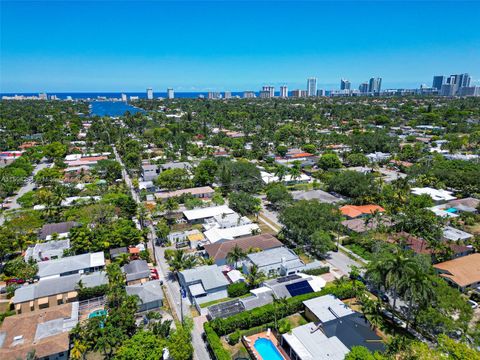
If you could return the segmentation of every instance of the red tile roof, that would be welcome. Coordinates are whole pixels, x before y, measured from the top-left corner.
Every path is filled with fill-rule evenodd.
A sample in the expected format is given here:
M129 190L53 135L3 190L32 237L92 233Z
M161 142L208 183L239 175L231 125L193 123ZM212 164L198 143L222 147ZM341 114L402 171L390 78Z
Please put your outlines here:
M373 205L365 205L359 206L351 205L347 205L340 207L339 211L340 210L342 214L350 218L355 218L364 215L368 214L372 214L377 211L379 212L383 212L386 210L379 205L375 205L371 204Z

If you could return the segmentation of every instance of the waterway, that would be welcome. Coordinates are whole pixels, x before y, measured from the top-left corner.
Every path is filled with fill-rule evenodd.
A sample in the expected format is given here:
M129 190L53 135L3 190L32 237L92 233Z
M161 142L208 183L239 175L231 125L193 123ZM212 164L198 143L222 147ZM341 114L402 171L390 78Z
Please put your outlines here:
M133 114L140 112L145 113L144 110L133 106L127 103L119 101L94 101L90 103L90 116L105 116L116 117L124 115L127 111Z

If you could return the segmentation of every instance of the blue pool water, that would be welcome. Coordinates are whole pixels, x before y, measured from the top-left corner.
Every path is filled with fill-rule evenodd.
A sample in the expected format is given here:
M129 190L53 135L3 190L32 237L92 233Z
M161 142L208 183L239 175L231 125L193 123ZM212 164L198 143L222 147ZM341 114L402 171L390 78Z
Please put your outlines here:
M99 317L99 316L103 316L107 315L107 311L102 309L98 310L96 310L89 314L88 318Z
M451 213L456 213L457 211L457 209L455 208L449 208L444 211Z
M280 353L271 340L263 338L260 338L255 341L254 346L254 347L261 356L263 360L284 360Z

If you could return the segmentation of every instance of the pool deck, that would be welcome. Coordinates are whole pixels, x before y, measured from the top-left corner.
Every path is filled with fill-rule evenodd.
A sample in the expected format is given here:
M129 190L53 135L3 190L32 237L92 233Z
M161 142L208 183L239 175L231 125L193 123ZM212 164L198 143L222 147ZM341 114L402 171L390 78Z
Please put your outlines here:
M271 331L269 335L268 336L267 332L263 332L261 333L255 334L244 338L248 339L248 341L244 341L244 343L248 350L253 354L255 359L262 360L269 360L267 359L263 359L262 357L255 348L254 345L257 339L261 338L268 339L274 344L276 348L284 359L286 360L290 360L289 356L284 351L279 344L278 341Z

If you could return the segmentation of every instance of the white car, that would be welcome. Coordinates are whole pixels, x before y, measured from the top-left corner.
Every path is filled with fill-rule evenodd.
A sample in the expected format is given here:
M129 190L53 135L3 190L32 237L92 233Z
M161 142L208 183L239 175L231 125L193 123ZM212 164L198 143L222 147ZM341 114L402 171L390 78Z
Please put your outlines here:
M468 303L471 305L472 309L476 309L478 307L478 303L472 300L468 300Z

